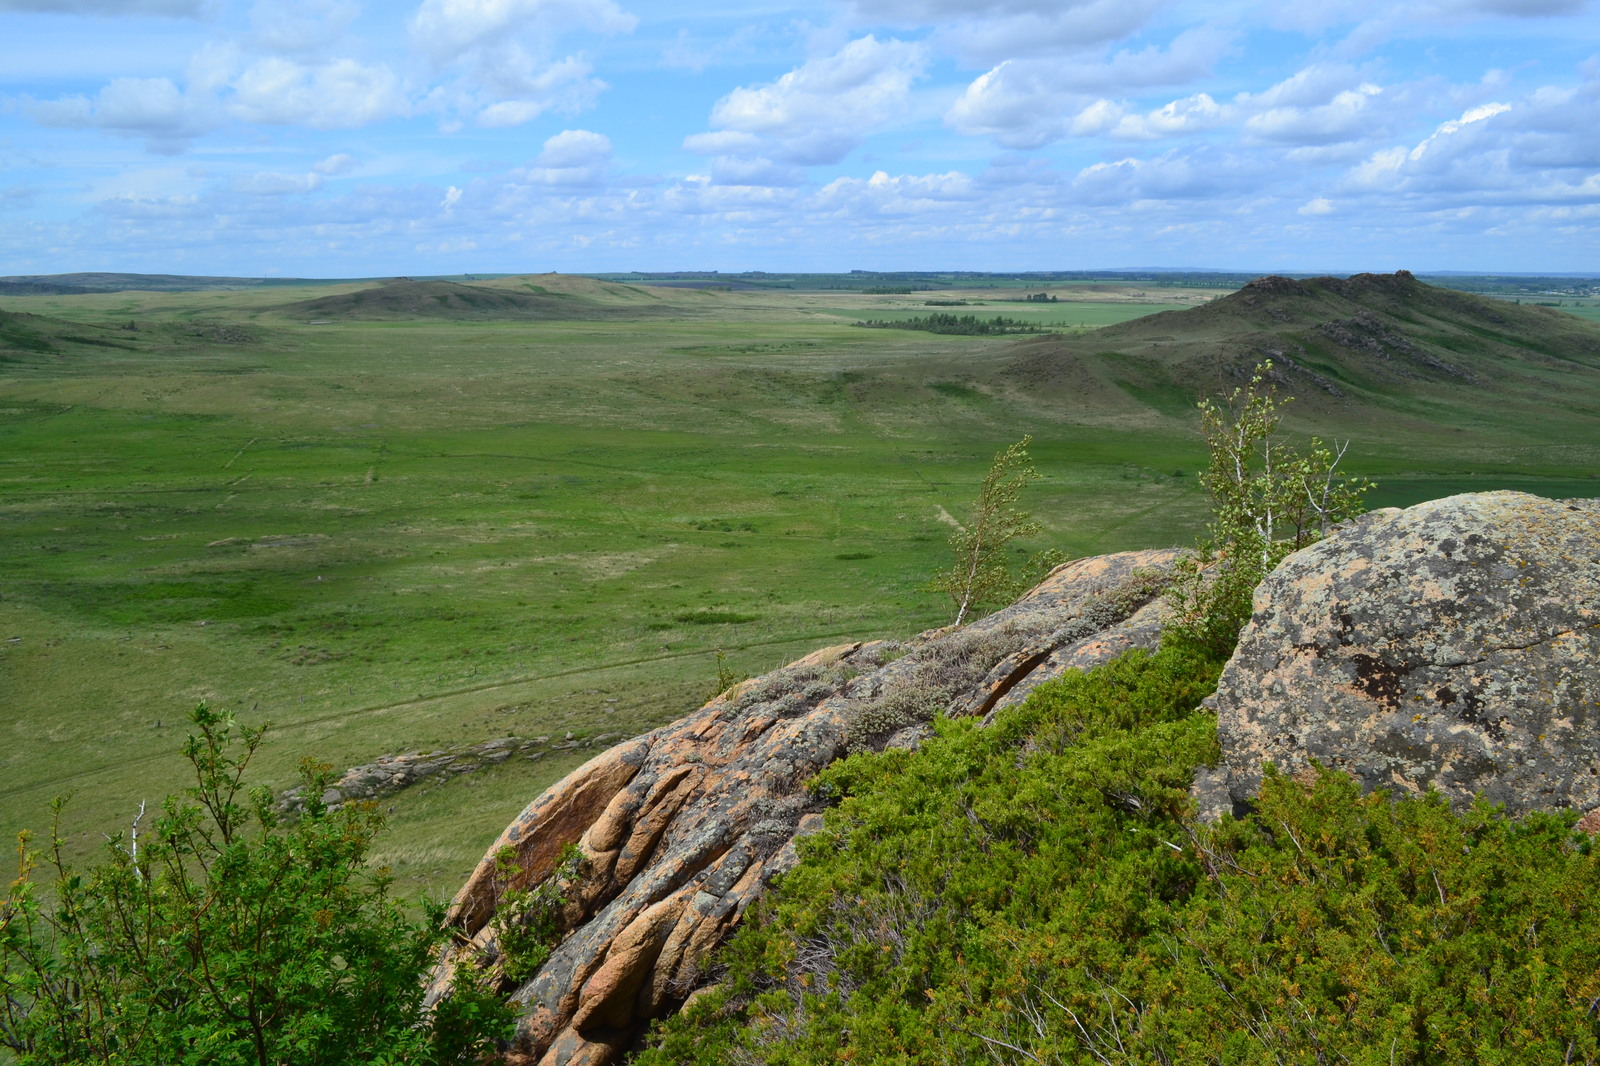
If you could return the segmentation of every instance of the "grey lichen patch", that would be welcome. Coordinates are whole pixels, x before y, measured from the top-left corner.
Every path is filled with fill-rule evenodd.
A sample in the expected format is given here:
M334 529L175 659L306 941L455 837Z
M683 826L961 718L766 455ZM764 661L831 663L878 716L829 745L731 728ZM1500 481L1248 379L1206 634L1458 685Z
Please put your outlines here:
M1293 773L1315 760L1347 770L1369 787L1440 790L1459 806L1478 793L1515 811L1568 806L1586 811L1600 805L1600 693L1600 500L1551 501L1511 491L1451 497L1352 525L1290 558L1257 590L1256 612L1214 696L1231 795L1242 802L1257 785L1267 760Z

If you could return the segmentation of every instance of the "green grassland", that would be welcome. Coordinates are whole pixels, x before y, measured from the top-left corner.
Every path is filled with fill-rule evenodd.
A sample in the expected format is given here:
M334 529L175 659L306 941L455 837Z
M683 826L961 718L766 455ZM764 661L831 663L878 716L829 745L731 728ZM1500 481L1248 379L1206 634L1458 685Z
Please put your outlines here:
M1028 432L1041 478L1027 501L1046 528L1034 544L1082 554L1191 541L1204 519L1189 395L1141 397L1102 368L1076 399L1018 405L994 376L1017 358L1017 341L851 328L860 319L926 313L925 295L663 289L543 275L478 283L426 282L375 301L368 285L6 297L0 342L0 834L45 826L51 797L73 791L73 850L87 852L138 808L178 787L185 711L200 698L274 727L258 766L263 780L283 787L305 754L344 768L388 752L461 745L503 736L635 734L679 717L709 694L720 650L739 673L760 673L824 643L912 633L947 621L947 606L923 588L995 451ZM1513 486L1554 495L1597 494L1595 436L1574 440L1570 425L1502 424L1489 403L1447 435L1424 406L1392 431L1361 417L1317 424L1356 429L1352 465L1385 483L1377 503L1407 503L1468 488ZM399 793L381 855L407 887L449 893L515 811L586 755L582 750L506 764ZM1070 333L1212 300L1215 291L1055 287L1060 304L987 303L971 312L1060 321ZM952 288L938 298L991 298Z

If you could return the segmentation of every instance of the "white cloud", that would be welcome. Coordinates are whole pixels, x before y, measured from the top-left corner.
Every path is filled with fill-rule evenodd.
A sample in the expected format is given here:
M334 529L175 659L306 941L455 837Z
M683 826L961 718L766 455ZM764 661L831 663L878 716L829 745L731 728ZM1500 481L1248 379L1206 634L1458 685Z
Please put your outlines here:
M712 184L726 186L749 186L794 187L804 184L805 172L797 166L779 164L765 158L755 157L720 156L713 160L710 178Z
M473 115L479 125L492 128L521 125L551 110L574 112L590 107L608 84L592 76L593 66L581 53L553 59L555 44L564 34L579 31L607 34L629 33L637 24L637 18L622 11L612 0L423 0L409 25L414 48L430 58L436 70L455 70L455 81L435 88L428 98L432 109Z
M978 194L975 184L969 176L957 171L931 175L891 175L879 169L868 179L838 178L823 187L814 197L814 206L832 213L915 214L947 210L952 203L975 200Z
M1511 110L1511 106L1503 103L1490 103L1469 109L1459 120L1448 121L1439 125L1435 132L1410 151L1409 160L1418 161L1431 150L1437 150L1449 142L1446 140L1474 123L1479 123Z
M117 78L105 85L94 97L72 96L50 101L30 101L25 108L37 121L50 126L104 129L122 134L144 137L152 150L163 152L177 151L188 139L215 128L221 118L213 101L188 95L167 78Z
M463 195L463 190L456 186L452 185L447 188L445 195L441 201L440 206L447 213L451 212L460 201Z
M1174 149L1150 158L1130 157L1107 163L1096 163L1082 169L1071 182L1071 190L1075 199L1088 203L1136 206L1145 201L1189 201L1209 199L1222 203L1235 201L1261 185L1268 178L1247 158L1201 146L1190 149Z
M563 168L590 166L608 161L613 151L612 141L604 135L585 130L564 130L546 140L535 164L542 167Z
M717 102L710 119L723 130L706 136L712 139L729 133L764 136L780 142L774 154L790 162L812 165L838 162L870 131L907 117L912 83L921 75L927 57L918 45L891 39L883 42L871 35L850 41L834 54L813 59L766 85L737 88ZM695 143L709 145L717 142L708 140Z
M405 113L408 109L397 75L384 65L364 65L352 59L340 59L325 63L305 64L283 57L269 57L255 61L236 80L230 111L244 121L273 125L304 125L319 129L355 128Z
M561 32L580 28L602 33L629 33L637 24L636 18L623 12L612 0L423 0L410 24L413 41L441 65L485 53L492 54L524 32L545 41Z
M1109 120L1114 110L1119 123L1125 113L1107 98L1166 85L1185 84L1205 74L1229 46L1230 37L1217 29L1202 28L1182 31L1165 46L1152 45L1137 52L1120 51L1106 59L1065 62L1030 59L1006 60L973 80L946 111L945 122L961 134L989 136L1006 148L1035 149L1074 133L1092 134L1115 128ZM1198 93L1187 105L1174 101L1170 115L1153 114L1128 125L1126 136L1165 135L1156 131L1188 123L1199 129L1207 119L1204 113L1221 105L1201 103Z
M532 166L519 174L526 182L550 186L594 186L602 182L610 165L613 147L611 141L604 135L585 130L565 130L547 139Z
M1325 198L1317 197L1298 208L1297 213L1304 216L1325 216L1334 213L1335 209L1331 201Z
M355 165L355 159L348 154L340 153L326 157L311 168L316 172L328 176L336 176L349 172Z
M284 53L298 53L314 51L337 41L361 13L356 0L256 0L250 11L253 43L272 51Z
M1118 138L1148 140L1206 131L1219 126L1225 119L1225 110L1208 93L1200 93L1183 99L1173 101L1144 115L1125 115L1108 131L1110 136ZM1083 119L1081 112L1074 124Z
M755 134L725 130L695 134L685 137L683 144L684 149L699 155L723 155L733 153L747 153L758 152L765 142Z
M1364 83L1355 88L1341 91L1326 103L1315 106L1277 106L1254 115L1244 123L1248 132L1263 139L1299 145L1323 145L1372 136L1386 121L1386 116L1375 119L1374 104L1381 106L1382 89L1375 84Z

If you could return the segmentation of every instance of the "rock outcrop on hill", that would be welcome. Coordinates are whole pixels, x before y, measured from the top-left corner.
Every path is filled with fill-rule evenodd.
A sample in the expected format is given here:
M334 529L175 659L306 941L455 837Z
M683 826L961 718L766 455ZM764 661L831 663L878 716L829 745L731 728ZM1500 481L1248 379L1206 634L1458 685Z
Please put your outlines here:
M1159 636L1158 593L1177 553L1167 550L1125 553L1066 564L1012 607L963 628L932 631L906 642L854 643L818 651L772 674L743 683L674 724L612 748L575 771L533 802L502 835L455 899L448 916L461 942L437 969L431 996L444 993L455 967L499 956L494 909L505 893L548 879L569 844L583 854L583 874L565 889L560 942L530 980L500 986L523 1011L510 1062L556 1066L616 1062L649 1020L671 1010L698 985L707 958L769 881L794 861L793 840L820 823L820 805L804 788L810 777L850 751L917 744L934 714L985 715L1018 700L1045 678L1099 663L1131 647L1152 645ZM508 848L517 872L507 883L495 858Z
M704 983L708 958L767 884L795 861L794 840L820 824L820 804L804 787L813 774L852 751L919 744L934 714L989 717L1066 670L1091 668L1130 647L1156 645L1165 608L1160 596L1178 552L1129 552L1066 564L1013 606L964 628L932 631L906 642L857 643L824 649L764 677L742 683L673 725L613 747L546 791L505 831L456 898L448 915L459 940L436 969L430 996L443 995L457 966L481 966L523 1013L509 1061L527 1066L601 1066L619 1061L650 1019L671 1011ZM1348 772L1366 786L1416 793L1434 787L1459 807L1479 792L1513 812L1572 808L1585 813L1584 827L1600 831L1600 500L1552 501L1500 491L1366 515L1290 558L1257 590L1255 613L1210 703L1218 713L1223 764L1201 774L1194 789L1203 815L1248 805L1268 760L1291 773L1304 773L1315 760ZM497 937L516 916L495 914L506 894L551 878L571 845L582 854L582 872L563 886L558 939L548 959L526 980L510 981Z
M1211 701L1218 714L1228 797L1235 804L1249 801L1269 760L1290 774L1305 770L1313 759L1349 773L1367 787L1420 792L1432 786L1461 808L1478 793L1511 811L1600 808L1600 500L1551 501L1514 491L1459 496L1365 515L1330 538L1289 557L1256 591L1255 613Z

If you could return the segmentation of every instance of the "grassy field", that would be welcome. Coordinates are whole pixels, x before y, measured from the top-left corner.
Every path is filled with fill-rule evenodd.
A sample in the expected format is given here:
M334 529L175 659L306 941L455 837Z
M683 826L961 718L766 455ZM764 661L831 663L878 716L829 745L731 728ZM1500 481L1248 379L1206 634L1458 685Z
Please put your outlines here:
M1060 304L1001 303L982 290L935 293L983 305L926 308L925 295L657 290L545 277L492 283L573 306L572 317L502 322L454 305L453 317L357 320L319 303L316 320L282 306L360 287L7 298L0 308L44 316L50 346L12 347L0 370L0 676L0 834L45 826L52 796L73 792L71 848L85 854L138 807L178 787L185 712L199 699L275 725L258 770L280 788L304 754L344 768L388 752L455 746L505 736L635 734L681 716L709 694L721 652L739 673L764 672L824 643L912 633L948 621L946 605L922 589L995 451L1031 431L1040 478L1027 501L1047 529L1037 542L1076 555L1191 541L1204 517L1194 473L1203 458L1186 416L1119 429L1046 410L1019 412L976 384L984 369L1010 357L1007 340L851 328L852 321L937 310L1058 321L1074 331L1212 299L1208 291L1060 288ZM395 795L383 854L407 888L449 894L510 817L587 753L580 751L509 763ZM1470 488L1509 485L1557 495L1594 494L1588 446L1571 452L1538 438L1488 464L1468 439L1438 440L1419 434L1354 444L1355 465L1385 482L1377 503L1407 503Z

